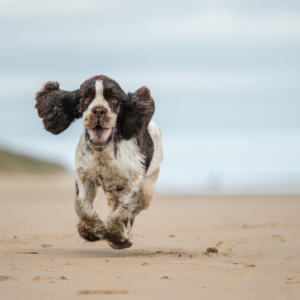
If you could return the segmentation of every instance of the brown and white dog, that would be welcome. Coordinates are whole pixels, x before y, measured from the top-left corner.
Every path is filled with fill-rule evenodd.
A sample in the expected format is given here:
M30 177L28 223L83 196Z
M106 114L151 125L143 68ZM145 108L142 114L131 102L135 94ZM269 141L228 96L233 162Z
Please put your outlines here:
M58 82L47 82L36 95L35 99L39 117L43 119L45 129L54 134L58 134L65 130L77 118L83 117L84 131L80 139L76 152L76 170L75 174L76 182L76 188L75 209L80 219L78 226L79 235L88 241L107 240L110 246L116 250L131 247L130 233L134 220L138 213L148 207L153 195L163 157L161 137L161 132L151 119L155 110L155 106L149 90L145 87L138 89L134 94L130 93L126 94L115 81L102 75L92 77L84 82L77 91L69 92L60 90ZM97 191L100 185L105 192L111 212L103 223L93 206Z

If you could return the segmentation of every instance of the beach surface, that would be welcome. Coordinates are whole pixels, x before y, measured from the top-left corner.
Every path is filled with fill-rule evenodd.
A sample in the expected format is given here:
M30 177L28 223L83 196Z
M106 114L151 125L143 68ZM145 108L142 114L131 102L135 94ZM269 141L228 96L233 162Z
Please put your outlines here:
M75 183L72 176L50 176L0 175L0 291L2 300L28 299L178 299L300 299L300 196L166 196L156 195L149 208L138 215L132 230L133 238L133 247L123 250L112 250L106 242L87 243L78 235L76 227L78 220L74 210ZM99 192L96 203L96 208L103 220L109 211L103 193ZM209 247L215 247L219 253L206 253Z

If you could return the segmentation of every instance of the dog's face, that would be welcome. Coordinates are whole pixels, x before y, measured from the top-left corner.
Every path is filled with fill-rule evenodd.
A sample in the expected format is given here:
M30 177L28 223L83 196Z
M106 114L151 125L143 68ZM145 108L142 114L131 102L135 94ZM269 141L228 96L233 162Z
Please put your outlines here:
M83 116L83 124L85 128L85 138L90 147L94 150L100 151L109 145L113 138L117 125L118 115L120 111L121 103L128 101L128 97L115 81L105 76L96 76L86 81L81 85L80 90L84 98L82 102L83 104L82 108Z
M137 90L134 94L130 93L126 94L121 88L117 82L103 75L99 75L86 80L79 89L71 92L60 90L58 82L47 82L35 97L38 114L43 120L44 128L48 131L54 134L58 134L67 129L74 120L83 117L83 122L85 129L85 137L88 144L93 150L100 151L107 147L113 139L115 132L122 138L128 140L139 135L143 129L147 128L155 109L154 102L147 87L143 87Z

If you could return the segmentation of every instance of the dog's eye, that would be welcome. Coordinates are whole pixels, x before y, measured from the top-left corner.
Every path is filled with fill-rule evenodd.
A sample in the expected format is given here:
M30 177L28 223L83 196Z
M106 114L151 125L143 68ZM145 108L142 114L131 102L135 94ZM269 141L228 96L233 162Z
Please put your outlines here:
M113 104L117 104L118 102L117 98L113 97L110 99Z

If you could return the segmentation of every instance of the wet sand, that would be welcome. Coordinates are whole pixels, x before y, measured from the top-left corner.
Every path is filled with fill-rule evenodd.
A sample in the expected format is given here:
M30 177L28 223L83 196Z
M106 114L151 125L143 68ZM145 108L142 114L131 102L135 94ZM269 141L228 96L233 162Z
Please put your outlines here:
M300 299L300 196L210 196L188 197L162 196L156 195L148 210L140 213L133 227L133 246L125 250L112 250L106 242L87 243L80 238L76 231L77 217L74 211L74 178L65 176L10 176L0 175L0 287L1 299L167 299ZM96 206L102 220L107 215L107 207L103 194L99 193ZM206 254L207 247L216 247L219 254Z

